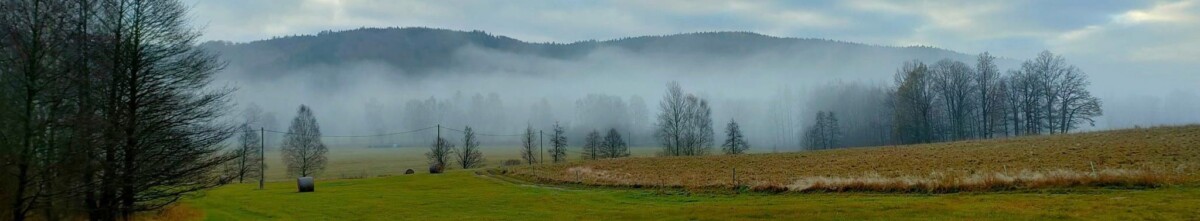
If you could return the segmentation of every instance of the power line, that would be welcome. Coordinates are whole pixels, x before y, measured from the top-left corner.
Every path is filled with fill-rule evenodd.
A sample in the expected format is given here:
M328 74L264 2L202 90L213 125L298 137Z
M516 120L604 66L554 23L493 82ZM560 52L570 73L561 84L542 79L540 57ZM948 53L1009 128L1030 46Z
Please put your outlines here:
M366 135L322 135L318 137L337 137L350 138L373 137L377 137L397 135L412 133L432 129L438 126L432 126L424 128L418 129L413 130L382 134ZM301 134L285 132L269 130L264 131L269 132L280 134L295 135L304 135L306 134Z
M364 135L322 135L318 137L344 138L352 138L375 137L389 136L406 134L418 132L436 128L436 125L423 128L406 131L397 132L380 134ZM483 133L475 132L474 134L478 136L502 137L521 136L525 135L524 133L512 134L495 134ZM281 131L269 130L264 130L265 132L269 132L278 134L293 135L304 135L302 134L285 132ZM444 127L444 129L461 133L465 133L465 131L448 127Z
M480 136L520 136L524 135L523 133L519 134L490 134L474 132L475 135ZM461 133L466 133L465 131L451 128L443 128L445 129Z

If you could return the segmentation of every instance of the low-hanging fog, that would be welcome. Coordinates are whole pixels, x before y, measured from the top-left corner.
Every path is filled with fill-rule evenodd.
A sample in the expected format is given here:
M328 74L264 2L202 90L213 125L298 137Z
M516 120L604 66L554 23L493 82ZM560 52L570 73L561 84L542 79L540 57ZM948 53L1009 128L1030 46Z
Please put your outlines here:
M798 151L801 134L818 111L838 111L847 127L871 128L867 121L858 120L870 112L855 109L880 100L873 97L894 86L893 77L903 62L916 59L929 64L946 58L974 65L976 52L956 52L924 47L883 47L823 40L762 37L770 50L757 47L690 50L686 48L705 45L677 38L722 34L704 33L661 38L637 43L667 46L629 47L617 42L586 42L589 48L568 56L556 56L470 44L448 47L447 56L431 56L424 62L445 64L407 69L385 59L389 47L372 48L372 38L360 38L358 45L324 45L341 54L353 49L380 50L381 54L364 56L339 54L337 61L293 63L271 61L294 55L254 46L290 38L235 44L223 43L215 49L229 64L216 78L215 85L236 88L233 97L238 112L252 105L261 108L266 115L259 125L273 131L285 131L300 104L311 106L325 135L368 135L407 131L437 125L457 129L470 125L480 134L505 135L521 133L526 126L549 132L556 121L566 129L568 140L574 147L588 131L615 128L630 136L632 146L653 146L652 134L659 103L669 82L678 81L686 93L694 93L711 102L718 145L727 122L737 120L755 151ZM1085 125L1081 130L1092 130L1200 122L1198 89L1174 86L1158 87L1144 85L1116 90L1111 76L1120 75L1082 65L1067 55L1068 62L1078 66L1090 76L1092 93L1103 100L1104 115L1098 118L1095 127ZM375 145L380 143L413 146L431 143L434 130L376 138L345 138L343 145ZM1036 55L996 60L1002 73L1017 67L1021 62ZM516 145L517 137L484 136L484 145ZM369 36L380 33L350 31L302 37L315 38L354 34ZM846 145L870 145L871 141L847 140ZM538 44L547 47L560 47L564 45Z

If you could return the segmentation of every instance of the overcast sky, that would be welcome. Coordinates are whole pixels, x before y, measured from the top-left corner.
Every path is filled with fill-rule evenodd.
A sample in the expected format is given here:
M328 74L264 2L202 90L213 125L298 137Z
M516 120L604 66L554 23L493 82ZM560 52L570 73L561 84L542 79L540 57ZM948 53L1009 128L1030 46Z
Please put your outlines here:
M385 0L192 0L194 22L206 32L204 39L243 42L288 35L311 34L324 30L343 30L361 27L404 27L417 26L464 30L479 30L533 42L571 42L585 40L604 40L624 37L710 31L748 31L783 37L820 38L893 46L928 45L971 54L988 51L999 56L1024 60L1043 50L1049 50L1063 55L1086 71L1102 70L1108 74L1137 75L1136 79L1171 81L1174 87L1200 84L1200 0L1170 1L1090 0L1066 1L1022 0L990 1L889 1L867 0L822 1L599 0L595 1L473 1L451 0L423 1ZM1101 86L1114 86L1123 79L1096 82Z

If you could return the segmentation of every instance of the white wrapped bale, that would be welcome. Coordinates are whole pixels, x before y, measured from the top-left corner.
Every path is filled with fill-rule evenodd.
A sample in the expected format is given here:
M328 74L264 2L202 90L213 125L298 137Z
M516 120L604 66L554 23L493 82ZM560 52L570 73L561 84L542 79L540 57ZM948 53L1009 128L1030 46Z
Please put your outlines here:
M313 178L311 177L302 177L297 180L299 192L313 192L315 184Z

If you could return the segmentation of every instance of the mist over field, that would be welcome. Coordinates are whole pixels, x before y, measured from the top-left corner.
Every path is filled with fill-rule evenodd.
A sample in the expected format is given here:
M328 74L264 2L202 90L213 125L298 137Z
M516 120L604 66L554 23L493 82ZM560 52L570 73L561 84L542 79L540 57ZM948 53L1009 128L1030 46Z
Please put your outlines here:
M254 103L276 119L274 125L262 125L282 132L300 104L312 106L324 133L331 135L376 134L417 129L438 124L451 128L474 127L486 134L519 134L527 124L538 130L548 130L556 120L568 129L570 137L582 138L586 131L613 128L631 131L637 145L655 145L649 138L667 82L678 81L686 91L708 99L713 105L713 120L719 129L732 118L741 124L756 151L798 150L800 131L777 131L781 124L792 124L794 129L808 126L818 111L829 111L861 100L830 92L842 88L885 89L894 87L894 75L904 61L918 60L930 64L944 58L974 64L976 53L926 47L879 46L819 39L782 38L743 32L717 32L623 38L614 40L567 43L529 43L489 33L420 28L373 28L270 39L246 43L210 42L202 46L219 54L229 65L216 76L216 85L235 86L234 100L241 108ZM1092 93L1101 98L1105 112L1093 126L1085 125L1081 130L1092 130L1200 122L1196 87L1187 87L1188 78L1163 80L1146 79L1136 84L1120 83L1136 75L1078 65L1090 77ZM409 115L405 108L432 99L447 112L424 120ZM583 103L591 95L594 101L620 99L615 104L583 114ZM1019 58L999 58L996 65L1003 72L1019 67L1020 62L1036 55ZM493 138L500 143L513 143L516 139ZM491 105L480 106L479 97Z
M861 220L884 219L961 220L1118 219L1195 220L1200 209L1200 40L1200 0L922 1L869 0L805 1L781 0L420 1L389 0L0 0L0 220L339 220L343 219L482 220Z

